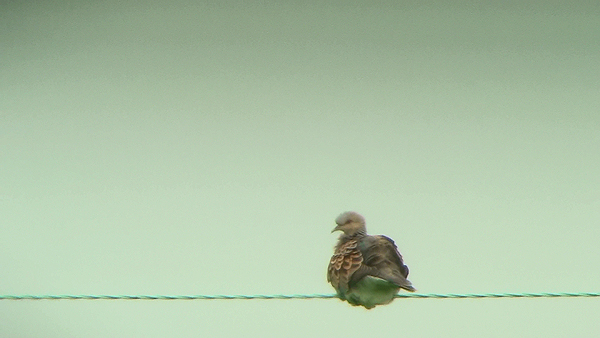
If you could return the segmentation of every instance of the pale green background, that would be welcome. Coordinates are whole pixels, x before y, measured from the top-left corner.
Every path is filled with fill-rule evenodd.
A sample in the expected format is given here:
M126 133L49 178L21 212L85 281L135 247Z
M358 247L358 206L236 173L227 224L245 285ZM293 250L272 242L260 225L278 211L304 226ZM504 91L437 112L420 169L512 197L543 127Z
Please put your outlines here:
M196 2L16 1L2 5L0 17L0 294L222 294L333 293L324 275L337 236L329 233L339 212L353 209L365 215L370 232L394 237L409 265L413 284L423 293L600 291L600 6L597 1L566 3L545 1L484 6L469 2L440 5L420 2L245 2ZM209 301L0 301L0 337L111 337L264 336L511 337L591 337L600 331L600 299L567 299L399 300L370 311L335 300Z

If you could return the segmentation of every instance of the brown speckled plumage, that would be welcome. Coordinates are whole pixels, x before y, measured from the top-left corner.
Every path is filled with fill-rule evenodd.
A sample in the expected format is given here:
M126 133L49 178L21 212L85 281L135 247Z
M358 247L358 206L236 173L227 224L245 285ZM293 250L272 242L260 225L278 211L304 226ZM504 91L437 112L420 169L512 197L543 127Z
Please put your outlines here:
M415 289L407 278L409 271L402 258L393 240L385 236L370 236L366 234L366 225L363 217L355 212L344 212L336 219L337 227L332 231L344 231L340 236L328 268L327 279L336 290L341 299L347 300L351 305L361 305L368 308L391 302L400 288L414 293Z

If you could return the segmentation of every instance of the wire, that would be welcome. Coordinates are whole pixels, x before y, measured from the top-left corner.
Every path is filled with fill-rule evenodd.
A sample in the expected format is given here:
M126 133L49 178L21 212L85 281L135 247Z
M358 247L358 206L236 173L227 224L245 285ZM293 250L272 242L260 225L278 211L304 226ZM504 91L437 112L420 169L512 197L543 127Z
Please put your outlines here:
M285 299L324 299L339 298L334 294L295 294L289 295L276 294L272 295L0 295L0 300L226 300ZM433 293L425 294L398 294L395 298L416 298L423 299L427 298L440 299L447 299L451 298L458 299L505 298L546 298L600 297L600 293L596 293L579 292L577 293L494 293L472 294L437 294Z

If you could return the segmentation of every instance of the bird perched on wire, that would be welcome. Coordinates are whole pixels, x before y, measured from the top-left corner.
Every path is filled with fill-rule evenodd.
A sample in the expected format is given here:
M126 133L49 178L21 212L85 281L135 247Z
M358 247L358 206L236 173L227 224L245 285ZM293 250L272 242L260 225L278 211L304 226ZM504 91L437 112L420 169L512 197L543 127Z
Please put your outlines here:
M355 212L350 211L340 214L335 221L337 225L331 232L342 231L328 267L327 279L335 289L339 298L346 301L354 306L363 306L369 310L377 305L388 304L394 299L400 288L412 292L417 291L407 279L409 272L393 240L383 235L371 236L366 234L366 226L364 217Z

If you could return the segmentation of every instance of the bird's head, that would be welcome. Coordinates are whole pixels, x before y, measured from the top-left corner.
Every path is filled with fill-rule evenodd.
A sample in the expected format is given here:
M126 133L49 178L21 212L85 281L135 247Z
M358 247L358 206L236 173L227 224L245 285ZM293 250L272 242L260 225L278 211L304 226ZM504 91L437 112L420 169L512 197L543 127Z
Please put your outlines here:
M347 236L352 236L358 234L366 235L366 229L365 220L363 216L357 213L352 211L348 211L341 214L337 217L335 221L337 225L332 231L332 233L336 231L341 231Z

